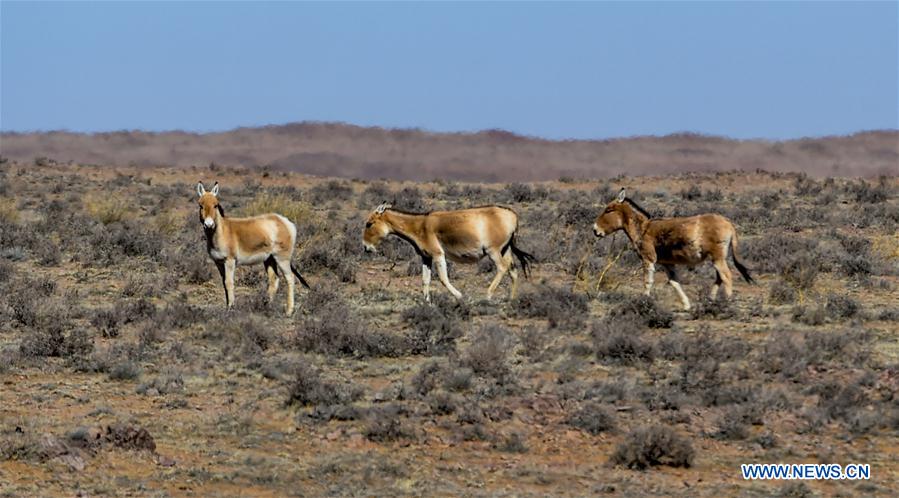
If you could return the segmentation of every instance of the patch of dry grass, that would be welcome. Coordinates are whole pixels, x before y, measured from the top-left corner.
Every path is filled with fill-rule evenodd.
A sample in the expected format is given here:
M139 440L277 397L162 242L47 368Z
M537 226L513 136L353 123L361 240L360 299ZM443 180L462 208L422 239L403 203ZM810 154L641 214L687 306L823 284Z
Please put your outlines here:
M91 195L84 199L84 208L90 217L99 222L106 225L122 221L133 216L136 208L122 197L118 195Z
M16 199L12 197L0 198L0 222L12 224L19 223L20 215L17 205Z

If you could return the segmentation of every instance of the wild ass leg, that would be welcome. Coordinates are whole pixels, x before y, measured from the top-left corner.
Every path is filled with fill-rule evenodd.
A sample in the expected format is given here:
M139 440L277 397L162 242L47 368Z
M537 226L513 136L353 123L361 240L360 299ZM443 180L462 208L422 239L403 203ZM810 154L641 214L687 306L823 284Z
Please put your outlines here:
M497 250L490 250L488 253L496 268L496 274L487 290L487 298L488 300L492 299L493 294L500 283L503 277L509 269L510 264L506 260Z
M716 280L714 284L711 289L710 296L711 300L716 300L718 297L720 284L723 282L720 272L716 269Z
M422 256L422 277L423 291L426 302L430 302L430 297L429 290L431 278L431 274L432 258L426 256Z
M236 266L236 260L228 258L224 262L224 282L226 293L227 306L229 310L233 308L235 302L234 289L234 282Z
M287 282L287 300L286 315L292 315L294 308L295 280L290 267L290 259L291 255L283 255L279 256L274 256L276 262L282 274L284 275Z
M268 278L268 284L267 293L269 304L273 301L279 287L279 279L277 271L277 264L273 257L270 257L264 261L265 270L266 270Z
M518 279L518 270L514 265L512 252L510 249L503 257L509 269L509 274L511 278L512 282L510 293L510 299L514 299L517 293Z
M218 270L220 274L221 281L225 294L226 304L226 308L230 308L230 299L228 291L227 281L226 276L225 261L220 261L216 260L215 263Z
M439 278L441 282L453 295L456 299L461 299L462 294L449 282L447 274L447 263L444 255L440 255L435 258Z
M663 267L665 270L670 284L674 288L678 295L685 311L689 311L691 307L689 300L682 288L678 280L676 269L673 265L664 265Z
M644 294L648 296L651 294L651 289L653 285L654 279L654 271L655 273L654 263L650 262L644 261Z
M732 275L726 261L723 256L715 259L714 264L718 274L718 278L722 280L724 286L724 290L726 298L730 299L732 295Z

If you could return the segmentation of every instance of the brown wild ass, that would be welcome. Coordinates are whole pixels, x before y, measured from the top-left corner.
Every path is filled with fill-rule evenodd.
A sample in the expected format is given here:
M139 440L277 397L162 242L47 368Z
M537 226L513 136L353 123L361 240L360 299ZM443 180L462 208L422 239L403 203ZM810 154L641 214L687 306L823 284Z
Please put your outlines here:
M498 206L489 206L450 211L436 211L428 213L409 213L394 209L387 204L381 204L367 218L363 236L363 244L366 252L373 252L379 243L388 235L395 235L410 243L422 260L423 291L426 300L430 300L431 263L436 263L439 280L458 299L462 294L448 281L446 258L459 263L475 263L485 256L490 257L498 270L487 291L487 299L491 298L504 275L508 272L512 280L510 295L513 299L517 291L518 273L513 263L513 254L519 261L523 272L527 278L529 263L534 257L515 246L515 237L518 227L518 215L511 209Z
M622 188L618 195L597 218L593 226L596 237L602 237L623 229L643 261L645 294L649 295L652 287L656 262L666 270L669 282L678 294L685 310L690 310L690 302L678 281L675 265L695 265L711 257L716 270L716 281L711 291L711 298L717 298L719 287L723 282L725 297L730 298L732 294L732 276L726 260L729 247L736 268L748 283L754 282L747 269L739 262L737 254L737 235L733 224L726 218L717 214L705 214L687 217L651 219L649 214L626 196L626 189Z
M291 273L296 276L305 287L309 287L291 261L296 241L296 226L284 216L272 213L246 218L226 218L218 198L219 187L217 181L210 191L206 191L202 183L197 183L197 189L200 218L204 226L208 253L215 263L219 271L225 291L226 303L229 310L234 306L234 276L236 265L264 264L268 277L268 297L271 302L279 287L279 270L286 278L288 286L286 314L293 314L295 286Z

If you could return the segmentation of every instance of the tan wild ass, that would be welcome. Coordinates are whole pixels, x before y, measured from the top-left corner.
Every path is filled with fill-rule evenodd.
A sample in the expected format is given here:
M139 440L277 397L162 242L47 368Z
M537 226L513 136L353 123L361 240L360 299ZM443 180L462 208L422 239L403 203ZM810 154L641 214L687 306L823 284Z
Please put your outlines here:
M651 219L649 214L626 196L626 191L622 188L618 195L597 218L593 226L596 237L602 237L623 229L643 261L645 294L650 295L656 262L665 269L670 283L678 294L685 310L690 310L690 302L678 281L675 265L696 265L711 257L716 270L716 281L711 291L711 297L716 299L720 284L724 283L724 291L727 298L732 296L732 276L726 260L729 247L736 268L748 283L754 282L747 269L739 262L737 254L737 235L733 224L726 218L717 214L705 214L687 217Z
M206 191L202 183L197 183L197 189L200 218L204 226L208 253L215 263L219 271L225 291L226 305L230 310L234 304L234 276L236 265L264 264L268 277L268 297L270 302L274 297L279 287L279 270L285 276L288 286L286 314L293 314L295 286L291 273L296 276L305 287L309 287L291 261L296 241L296 226L284 216L272 213L246 218L226 218L218 198L219 188L217 181L210 191Z
M364 229L363 242L366 252L373 252L379 243L389 235L395 235L410 243L422 260L423 291L426 300L430 299L431 262L436 263L439 280L458 299L462 294L448 281L446 259L461 263L475 263L485 256L490 257L498 270L487 291L488 299L492 298L493 293L506 273L510 274L512 281L510 295L513 299L517 291L518 273L513 263L513 254L517 258L526 277L532 256L516 247L514 238L518 228L518 215L511 209L498 206L489 206L450 211L436 211L428 213L409 213L394 209L387 204L381 204L369 215Z

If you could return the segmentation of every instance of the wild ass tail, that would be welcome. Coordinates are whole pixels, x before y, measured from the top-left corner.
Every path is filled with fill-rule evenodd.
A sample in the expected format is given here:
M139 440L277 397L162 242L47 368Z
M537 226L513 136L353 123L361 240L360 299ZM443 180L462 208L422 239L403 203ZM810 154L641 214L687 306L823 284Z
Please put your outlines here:
M750 274L748 269L738 260L737 249L738 244L736 231L735 230L730 242L731 248L731 254L734 264L746 282L751 283L755 282Z
M514 232L507 246L507 247L511 249L514 255L518 260L522 268L522 272L526 278L529 278L530 271L529 270L531 262L536 262L536 258L532 255L518 248L515 243L515 235ZM505 253L504 249L503 253Z
M293 273L304 287L308 289L312 289L310 287L293 263L291 263L290 267Z

